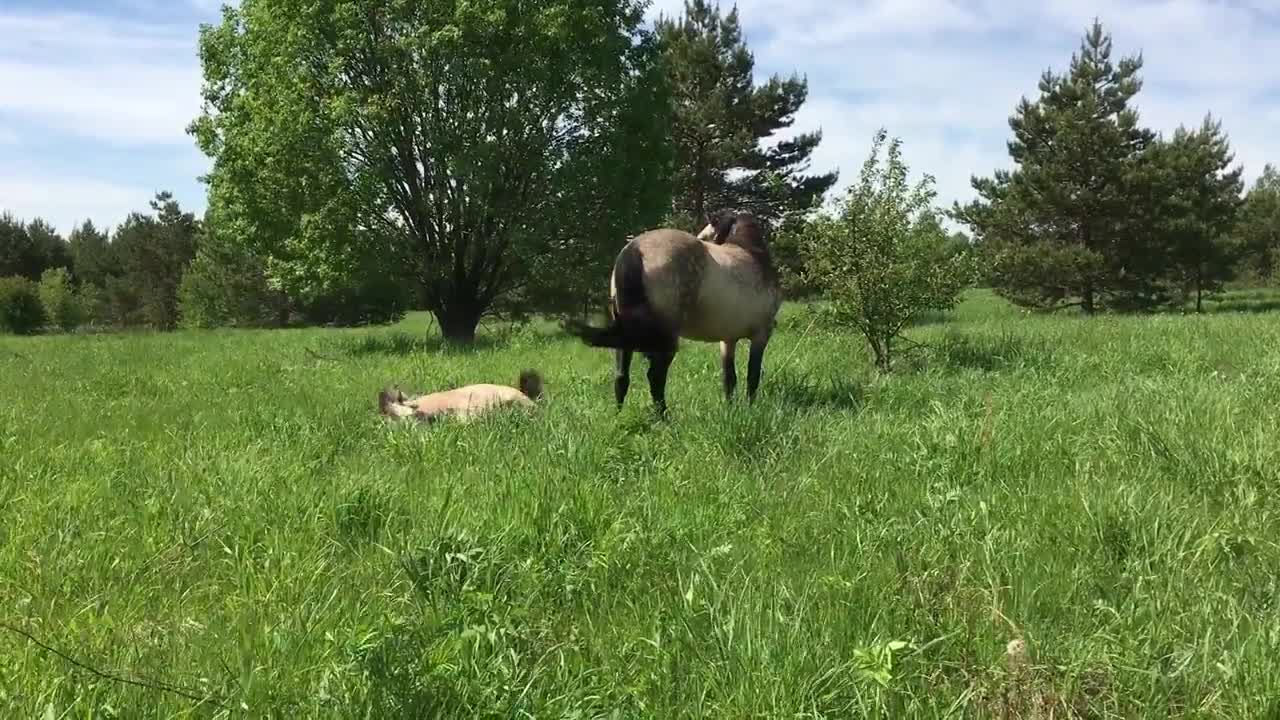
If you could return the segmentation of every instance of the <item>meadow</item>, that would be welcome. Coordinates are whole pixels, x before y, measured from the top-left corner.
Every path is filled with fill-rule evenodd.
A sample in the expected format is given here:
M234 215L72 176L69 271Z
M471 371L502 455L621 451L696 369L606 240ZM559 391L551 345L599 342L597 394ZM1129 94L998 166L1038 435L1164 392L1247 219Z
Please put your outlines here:
M786 305L755 405L722 402L716 346L685 342L670 374L668 422L654 420L640 362L626 409L613 409L610 355L558 335L549 324L483 332L475 350L443 349L420 314L391 327L0 338L0 717L13 718L208 717L877 718L1257 718L1280 716L1280 325L1272 297L1238 292L1199 316L1096 317L1027 315L980 290L957 308L911 328L912 348L893 377L875 373L862 337L826 324L810 305ZM469 425L389 426L375 414L376 390L396 381L408 392L481 381L511 382L525 366L543 371L546 408L532 419L507 414Z

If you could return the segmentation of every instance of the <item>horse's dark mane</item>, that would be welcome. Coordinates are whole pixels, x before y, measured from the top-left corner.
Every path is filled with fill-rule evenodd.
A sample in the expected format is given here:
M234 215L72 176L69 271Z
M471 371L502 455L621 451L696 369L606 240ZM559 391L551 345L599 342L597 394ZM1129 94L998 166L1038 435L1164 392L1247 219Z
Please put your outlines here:
M715 244L731 244L741 247L753 256L760 265L766 277L771 280L777 276L772 261L765 224L754 214L747 211L721 210L711 216L710 223L715 230Z

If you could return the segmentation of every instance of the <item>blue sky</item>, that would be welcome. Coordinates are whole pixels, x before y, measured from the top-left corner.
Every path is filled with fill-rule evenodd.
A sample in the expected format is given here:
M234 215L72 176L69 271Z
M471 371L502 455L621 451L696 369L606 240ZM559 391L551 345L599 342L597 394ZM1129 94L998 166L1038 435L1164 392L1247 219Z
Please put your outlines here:
M882 125L904 141L904 155L915 173L927 172L936 177L940 204L972 197L968 177L1007 166L1008 117L1021 95L1033 95L1043 69L1064 70L1090 20L1097 15L1113 34L1116 54L1143 53L1145 87L1137 103L1145 124L1167 133L1180 124L1197 125L1208 111L1221 119L1250 182L1266 162L1280 162L1280 0L1046 0L1025 3L990 0L738 0L759 75L797 71L808 76L811 94L794 130L823 129L825 138L815 156L814 169L839 168L842 186L854 179L876 128ZM199 110L199 68L195 48L199 22L217 20L219 0L0 0L0 208L23 218L43 216L64 233L83 218L114 227L132 210L143 210L156 190L171 189L185 207L202 212L206 198L197 177L210 166L184 129ZM656 0L651 13L678 11L683 0Z

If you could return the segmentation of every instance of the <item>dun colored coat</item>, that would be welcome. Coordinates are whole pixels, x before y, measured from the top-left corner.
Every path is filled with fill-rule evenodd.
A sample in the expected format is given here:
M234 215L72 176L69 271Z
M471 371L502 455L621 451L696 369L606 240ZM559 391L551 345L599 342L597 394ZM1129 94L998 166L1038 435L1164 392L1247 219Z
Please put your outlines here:
M667 376L681 337L697 341L720 342L724 393L730 399L736 386L735 351L738 340L750 340L747 396L753 402L759 384L763 355L773 331L782 296L762 224L753 214L744 212L723 212L716 214L698 236L672 228L654 229L632 238L620 252L614 264L609 287L609 324L602 329L573 323L566 328L591 346L615 348L615 401L621 407L629 387L632 352L643 352L649 362L648 377L652 399L660 413L666 411L665 390Z
M379 409L382 414L394 419L413 418L427 423L447 417L468 421L495 409L513 405L533 409L536 400L542 398L542 378L535 370L523 371L518 380L518 388L502 385L481 383L409 398L395 388L382 390L379 394Z

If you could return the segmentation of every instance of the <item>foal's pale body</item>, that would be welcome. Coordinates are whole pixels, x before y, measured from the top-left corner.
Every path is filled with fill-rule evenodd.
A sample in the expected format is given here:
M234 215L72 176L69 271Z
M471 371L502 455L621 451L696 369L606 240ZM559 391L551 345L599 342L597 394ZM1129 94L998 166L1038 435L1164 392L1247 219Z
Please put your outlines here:
M414 397L407 397L397 390L383 390L379 397L380 410L385 415L398 419L411 417L420 421L429 422L445 418L466 422L503 407L514 406L530 409L535 408L535 401L542 396L542 379L535 371L526 371L518 378L519 389L510 386L487 383L480 383Z

